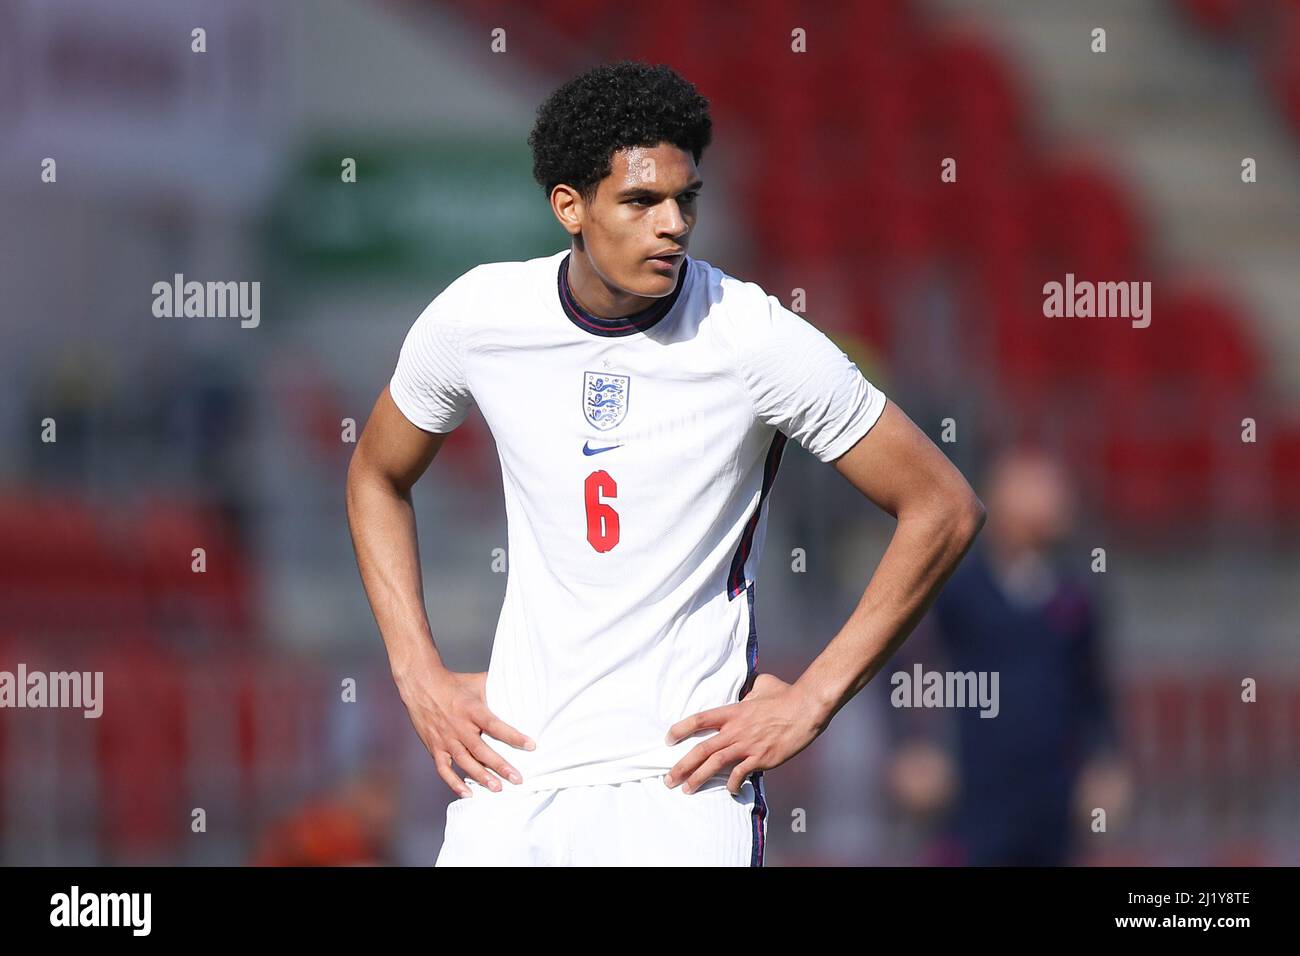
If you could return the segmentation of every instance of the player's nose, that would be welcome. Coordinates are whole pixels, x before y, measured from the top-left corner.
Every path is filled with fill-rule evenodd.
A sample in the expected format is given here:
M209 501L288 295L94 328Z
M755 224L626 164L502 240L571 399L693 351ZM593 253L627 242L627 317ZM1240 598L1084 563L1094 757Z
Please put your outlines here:
M689 230L690 226L681 212L679 205L674 199L669 199L665 205L667 210L660 224L659 235L674 237L683 236Z

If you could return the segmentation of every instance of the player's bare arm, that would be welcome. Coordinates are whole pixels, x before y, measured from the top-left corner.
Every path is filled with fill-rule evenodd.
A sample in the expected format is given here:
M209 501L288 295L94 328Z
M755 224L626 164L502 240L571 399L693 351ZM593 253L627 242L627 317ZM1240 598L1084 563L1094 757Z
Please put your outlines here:
M486 673L457 673L446 668L436 647L426 613L411 490L437 454L447 435L421 430L403 416L385 387L376 401L351 459L347 480L347 515L362 581L387 650L392 676L416 731L434 759L439 775L459 796L471 795L452 764L486 787L500 791L501 783L493 773L521 783L520 773L483 741L483 732L517 747L535 749L529 737L492 715L485 702Z
M680 784L689 792L730 766L728 789L737 794L749 772L777 767L806 748L826 727L834 715L882 669L922 618L984 524L985 508L958 470L901 409L890 401L871 430L832 465L863 495L897 520L894 534L857 607L841 630L793 685L768 674L758 675L749 694L742 701L695 714L671 726L667 739L671 743L702 731L717 730L676 764L664 782L670 787Z

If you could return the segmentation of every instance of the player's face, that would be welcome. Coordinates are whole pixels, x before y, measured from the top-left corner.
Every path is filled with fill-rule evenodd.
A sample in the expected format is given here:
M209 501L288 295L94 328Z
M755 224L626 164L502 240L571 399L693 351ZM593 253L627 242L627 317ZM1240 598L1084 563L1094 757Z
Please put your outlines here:
M586 254L606 284L637 296L662 297L674 291L684 261L686 248L696 220L696 196L702 184L692 153L664 143L654 147L637 147L620 150L613 155L611 174L600 182L593 202L584 208L581 232Z

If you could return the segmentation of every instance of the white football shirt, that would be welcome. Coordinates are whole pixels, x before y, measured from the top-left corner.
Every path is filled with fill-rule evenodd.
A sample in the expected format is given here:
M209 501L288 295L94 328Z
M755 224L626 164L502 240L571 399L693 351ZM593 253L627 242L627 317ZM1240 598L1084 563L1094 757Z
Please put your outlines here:
M878 420L887 399L828 337L753 283L732 278L707 262L686 256L675 291L636 315L611 319L585 313L567 290L568 249L552 256L479 265L456 279L421 312L406 337L389 387L395 404L413 424L428 432L450 432L476 403L494 437L502 469L509 537L506 590L489 663L485 700L494 714L535 740L537 750L524 752L484 734L485 741L521 772L523 784L502 780L503 789L541 789L625 781L664 774L713 730L666 746L668 728L690 714L738 701L757 671L758 635L754 617L754 582L764 542L769 494L788 437L825 463L847 452Z

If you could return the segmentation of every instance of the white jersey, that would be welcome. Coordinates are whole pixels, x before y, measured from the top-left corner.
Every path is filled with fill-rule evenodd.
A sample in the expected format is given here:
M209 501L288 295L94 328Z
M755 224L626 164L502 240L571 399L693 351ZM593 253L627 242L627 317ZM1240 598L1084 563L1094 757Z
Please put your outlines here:
M396 405L411 422L425 431L447 433L477 404L495 440L502 469L508 532L507 583L488 670L485 700L493 713L536 741L536 751L517 749L485 734L485 741L519 770L523 784L502 780L503 789L533 790L633 780L665 773L713 730L667 746L667 729L686 716L740 700L757 671L758 637L754 617L754 582L765 537L767 501L788 437L825 463L846 453L877 422L887 399L829 338L758 287L687 255L675 291L634 316L612 319L587 314L567 290L568 250L531 260L478 265L454 281L421 312L405 339L389 389Z

